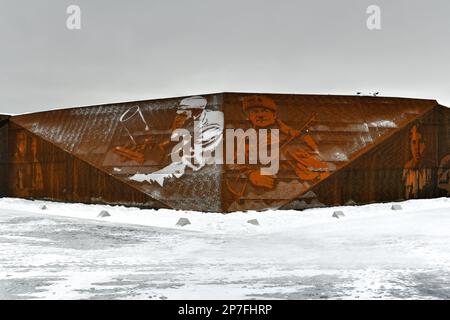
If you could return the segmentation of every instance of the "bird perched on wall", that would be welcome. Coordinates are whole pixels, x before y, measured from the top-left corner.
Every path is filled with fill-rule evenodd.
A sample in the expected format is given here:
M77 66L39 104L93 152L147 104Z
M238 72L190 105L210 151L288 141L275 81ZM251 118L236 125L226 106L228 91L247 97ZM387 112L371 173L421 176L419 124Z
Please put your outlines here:
M375 92L370 92L366 93L359 91L356 94L356 95L361 96L371 96L375 97L379 95L379 91Z

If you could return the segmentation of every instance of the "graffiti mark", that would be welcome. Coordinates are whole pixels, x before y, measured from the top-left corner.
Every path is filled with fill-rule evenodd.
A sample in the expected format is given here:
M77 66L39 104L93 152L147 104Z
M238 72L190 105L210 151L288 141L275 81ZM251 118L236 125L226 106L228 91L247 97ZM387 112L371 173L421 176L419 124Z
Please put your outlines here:
M136 105L128 109L120 116L119 121L130 139L130 141L124 145L114 147L112 151L120 156L120 161L123 162L131 160L143 165L145 158L145 151L150 145L152 140L150 134L150 128L145 119L141 111L140 107Z
M133 144L137 144L136 139L131 132L137 132L141 133L143 132L148 132L150 129L141 111L140 107L137 105L130 108L122 114L119 120L122 125L128 134Z

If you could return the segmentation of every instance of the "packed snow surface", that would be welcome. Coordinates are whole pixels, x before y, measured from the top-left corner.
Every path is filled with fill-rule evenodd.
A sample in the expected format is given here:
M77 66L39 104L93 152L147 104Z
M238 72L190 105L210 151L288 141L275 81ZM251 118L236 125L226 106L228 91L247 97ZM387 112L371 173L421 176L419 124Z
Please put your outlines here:
M285 299L450 299L450 198L423 200L412 200L399 203L403 210L391 210L392 203L313 209L302 211L272 211L223 214L165 210L147 210L117 206L74 204L2 198L0 202L0 299L250 299L254 298ZM177 226L179 218L187 218L192 224ZM345 216L333 218L333 211L342 211ZM111 216L99 217L101 210L106 210ZM247 223L256 218L259 224Z

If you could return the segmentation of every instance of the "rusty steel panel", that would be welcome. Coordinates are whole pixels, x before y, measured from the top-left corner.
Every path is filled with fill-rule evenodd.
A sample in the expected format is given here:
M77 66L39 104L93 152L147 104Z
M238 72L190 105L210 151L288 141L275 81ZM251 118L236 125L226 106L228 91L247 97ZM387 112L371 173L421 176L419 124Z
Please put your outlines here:
M17 125L10 123L8 137L8 169L7 184L8 188L6 195L10 196L35 199L47 199L59 201L112 204L122 204L132 206L139 206L160 208L166 206L143 193L127 185L68 153Z
M177 209L222 212L284 208L298 209L326 204L343 204L350 199L359 203L401 199L406 187L416 189L414 172L417 165L432 166L430 173L436 177L440 171L438 163L449 154L448 127L443 121L448 118L448 109L441 107L433 100L374 97L311 95L221 93L201 96L142 101L49 111L12 117L9 121L17 127L9 129L11 148L20 148L23 134L30 145L26 161L19 161L10 150L10 164L15 168L8 182L17 184L18 173L28 177L27 188L15 187L11 192L18 196L49 197L66 201L90 201L97 198L100 191L105 196L102 202L132 204L153 207L167 207ZM428 147L426 153L437 155L429 161L409 162L410 169L405 168L410 148L405 136L426 136ZM270 156L270 164L259 158L252 162L251 144L256 141L258 153L264 148L260 144L264 132L280 132L276 140L279 152ZM235 141L238 146L231 148L231 140L227 140L229 131L235 134L239 131L255 133L254 139ZM36 157L49 177L42 177L44 188L39 183L39 172L35 168ZM434 188L432 192L402 198L438 196L443 193ZM261 174L273 162L279 164L275 173ZM31 137L36 137L44 147L34 150ZM48 178L54 182L51 188L44 185ZM412 134L413 123L421 123ZM241 156L245 161L239 164L235 163ZM425 116L434 118L428 125ZM174 153L182 156L175 161ZM430 116L441 111L441 116ZM91 175L102 177L94 180Z
M450 136L449 132L450 118L450 109L440 109L436 108L406 126L388 140L369 151L328 179L311 189L319 204L328 205L336 205L348 203L362 204L387 201L398 201L410 199L450 196ZM305 205L298 200L290 204L291 207Z
M129 178L137 174L148 174L165 168L170 162L169 152L174 144L169 140L173 131L177 126L183 126L183 118L176 113L180 108L180 98L147 101L60 110L30 114L14 117L11 121L87 163L108 175L136 189L171 208L207 211L221 211L221 173L220 166L208 166L194 172L188 168L181 179L173 179L163 187L156 183L140 182ZM215 112L220 113L221 95L209 95L204 97L208 105L208 113Z
M0 115L0 196L5 196L7 193L7 184L6 182L8 178L8 159L7 155L8 141L8 122L9 116L4 115Z
M314 190L315 186L333 177L338 172L385 140L393 137L400 129L421 116L437 105L435 101L391 98L322 96L284 95L255 95L227 94L224 100L225 123L238 127L248 127L280 128L280 169L276 175L263 177L258 174L259 165L228 166L225 172L222 203L225 211L248 210L248 209L261 210L268 208L287 208L300 209L323 205ZM259 123L245 106L246 99L259 99L263 100L259 103L272 111L265 114L261 112L261 116L275 119L271 124ZM333 194L334 189L322 189L322 193ZM341 180L343 184L352 184L353 180ZM345 204L339 200L339 204Z

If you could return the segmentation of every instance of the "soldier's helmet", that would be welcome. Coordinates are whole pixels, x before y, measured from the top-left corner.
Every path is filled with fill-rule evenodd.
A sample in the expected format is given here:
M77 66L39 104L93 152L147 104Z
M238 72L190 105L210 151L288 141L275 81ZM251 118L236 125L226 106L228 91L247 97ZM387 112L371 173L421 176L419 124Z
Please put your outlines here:
M243 111L246 112L250 109L255 108L265 108L275 112L277 111L277 106L275 102L270 98L265 96L261 96L253 95L254 96L250 96L244 97L242 104L243 108Z
M181 100L180 102L179 109L183 110L192 109L203 109L207 106L207 101L204 97L200 96L191 96L193 97L188 97Z

